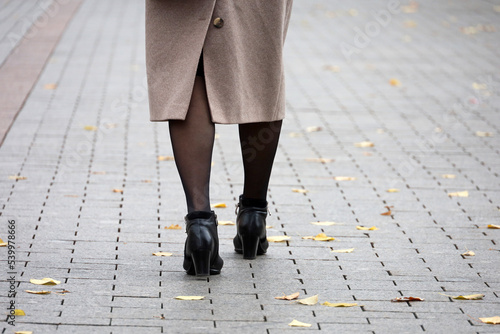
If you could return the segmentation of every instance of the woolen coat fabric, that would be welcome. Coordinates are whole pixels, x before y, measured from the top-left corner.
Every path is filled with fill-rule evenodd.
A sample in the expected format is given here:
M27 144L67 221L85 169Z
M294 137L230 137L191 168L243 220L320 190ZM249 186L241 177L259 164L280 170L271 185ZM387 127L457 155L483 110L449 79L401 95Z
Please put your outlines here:
M151 121L184 120L187 113L193 89L197 66L202 51L207 96L213 123L235 124L281 120L285 115L285 93L282 54L293 0L146 0L146 59Z

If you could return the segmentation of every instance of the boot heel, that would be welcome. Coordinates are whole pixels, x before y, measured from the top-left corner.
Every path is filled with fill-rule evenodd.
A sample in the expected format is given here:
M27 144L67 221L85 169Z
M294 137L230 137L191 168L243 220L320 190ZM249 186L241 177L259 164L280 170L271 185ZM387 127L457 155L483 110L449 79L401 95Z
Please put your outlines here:
M191 258L194 266L195 274L195 275L199 277L208 276L210 275L210 266L211 252L207 251L196 251L191 254Z
M246 259L255 259L257 255L257 252L259 244L259 237L257 236L240 236L242 247L243 258Z

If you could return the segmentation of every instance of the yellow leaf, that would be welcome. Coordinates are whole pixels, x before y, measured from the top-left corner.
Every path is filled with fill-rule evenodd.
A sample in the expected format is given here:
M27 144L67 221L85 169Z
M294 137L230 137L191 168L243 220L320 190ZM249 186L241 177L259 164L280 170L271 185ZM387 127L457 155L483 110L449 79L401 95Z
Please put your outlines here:
M327 158L307 158L306 161L313 162L327 163L335 161L333 160L335 159Z
M456 296L452 296L443 294L442 295L453 298L453 299L462 300L481 300L486 295L482 294L462 295Z
M218 221L218 224L221 225L225 226L226 225L236 225L235 222L231 221Z
M33 332L31 331L17 331L13 334L33 334Z
M374 226L370 227L360 226L356 226L356 229L361 230L378 230L378 228Z
M55 280L51 278L44 278L42 279L30 279L30 283L40 285L57 285L61 283L60 281Z
M395 87L401 86L401 82L398 79L392 78L389 81L389 83L393 86L397 86Z
M90 125L86 125L85 127L84 125L84 130L91 131L96 131L98 130L97 126Z
M24 316L26 315L24 311L20 309L15 309L14 311L14 315L17 316Z
M395 193L400 191L399 189L395 188L391 188L387 190L386 191L390 193Z
M468 197L469 195L468 191L463 191L459 192L454 192L448 193L448 196L451 197Z
M306 131L309 132L317 132L322 130L322 127L318 126L310 126L306 128Z
M32 294L49 294L52 292L50 291L43 290L41 291L29 290L25 290L25 292Z
M354 144L356 146L354 147L359 147L364 148L371 147L375 146L373 145L375 144L369 141L361 141L363 142L358 142Z
M311 327L312 325L310 324L301 322L295 319L293 319L293 321L288 324L288 326L295 327Z
M338 253L352 253L354 250L354 248L349 248L351 249L345 249L331 250L331 252Z
M301 193L306 193L310 191L306 189L300 189L294 188L293 187L292 192Z
M5 247L9 244L6 242L5 242L1 241L0 243L0 247Z
M443 177L441 178L452 179L456 178L456 175L452 174L442 174L441 176Z
M180 225L176 224L171 224L170 226L166 227L163 228L165 229L178 230L182 230L182 227Z
M112 190L114 191L112 192L117 193L123 193L123 189L120 189L116 188Z
M500 316L493 316L495 317L479 318L479 321L480 319L483 323L490 324L500 324Z
M297 292L289 295L285 295L285 293L283 296L275 297L273 298L280 300L293 300L299 297L300 293L301 292Z
M168 252L164 252L160 251L161 252L152 253L152 255L161 257L162 256L168 257L173 255L173 254Z
M321 304L322 305L330 307L349 307L358 306L358 304L356 303L331 303L327 301Z
M332 237L327 236L325 233L320 233L318 234L312 238L313 240L318 241L329 241L336 240Z
M174 159L174 157L172 156L160 156L162 155L158 156L158 161L173 161Z
M296 138L304 136L300 133L294 132L290 132L289 135L289 137Z
M57 84L53 83L49 83L44 85L44 89L48 90L52 90L57 88Z
M311 222L310 224L316 225L319 226L326 226L339 225L339 223L328 221L320 221L318 222Z
M228 206L224 203L216 203L210 206L213 208L225 208Z
M475 256L475 253L472 251L468 251L463 253L460 255L467 256Z
M314 305L318 303L318 295L315 295L310 297L298 300L297 299L297 303L310 306Z
M267 239L270 242L284 242L291 239L291 237L289 236L268 236Z
M11 180L25 180L28 178L24 176L19 176L13 175L15 176L9 176L8 178Z
M334 177L334 180L339 181L351 181L356 180L356 177L342 176L338 176Z
M481 137L492 137L493 135L493 133L491 132L476 131L476 136Z
M356 9L352 8L348 10L349 15L353 16L357 16L358 15L358 11Z
M178 296L176 297L175 298L175 299L180 300L201 300L205 298L204 296Z
M486 226L488 227L486 228L491 229L500 229L500 225L490 224Z

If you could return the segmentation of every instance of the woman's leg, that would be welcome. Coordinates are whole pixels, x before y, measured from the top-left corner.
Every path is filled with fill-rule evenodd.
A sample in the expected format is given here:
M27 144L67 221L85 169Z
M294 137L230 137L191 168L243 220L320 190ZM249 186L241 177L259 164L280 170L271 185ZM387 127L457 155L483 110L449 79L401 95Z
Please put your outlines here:
M186 197L188 213L195 211L210 211L209 184L210 179L211 163L215 131L215 126L211 119L204 78L200 76L196 76L189 108L186 119L182 121L178 120L169 121L170 135L176 164L182 183Z
M243 159L244 171L244 183L243 198L251 200L254 200L252 205L266 207L266 198L268 186L275 155L278 145L282 122L281 121L240 124L239 127L240 141Z

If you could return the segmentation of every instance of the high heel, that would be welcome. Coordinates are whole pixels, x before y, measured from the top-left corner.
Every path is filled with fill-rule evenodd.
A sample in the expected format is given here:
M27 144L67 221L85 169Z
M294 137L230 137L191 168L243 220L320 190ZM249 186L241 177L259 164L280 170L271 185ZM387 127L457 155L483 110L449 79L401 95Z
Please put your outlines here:
M267 202L265 207L258 207L249 205L242 196L240 196L236 211L237 211L237 217L236 221L237 229L237 235L234 237L233 242L236 252L242 254L244 259L255 259L257 255L261 255L265 254L269 245L266 236L266 219L268 211L267 206Z
M189 214L185 217L187 238L186 238L184 254L184 262L183 266L188 275L195 275L201 277L220 274L221 269L223 265L223 261L219 254L219 243L217 231L217 218L214 212L205 212L197 211Z

